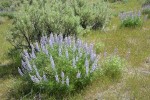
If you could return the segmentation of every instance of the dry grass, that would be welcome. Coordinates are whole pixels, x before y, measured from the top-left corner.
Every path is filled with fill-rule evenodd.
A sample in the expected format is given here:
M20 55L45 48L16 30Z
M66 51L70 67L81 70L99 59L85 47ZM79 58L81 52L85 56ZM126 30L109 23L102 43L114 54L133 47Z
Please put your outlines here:
M8 62L6 59L6 56L5 56L8 50L11 46L6 40L8 31L11 26L11 22L7 19L5 17L6 21L6 22L0 25L0 64L4 64Z

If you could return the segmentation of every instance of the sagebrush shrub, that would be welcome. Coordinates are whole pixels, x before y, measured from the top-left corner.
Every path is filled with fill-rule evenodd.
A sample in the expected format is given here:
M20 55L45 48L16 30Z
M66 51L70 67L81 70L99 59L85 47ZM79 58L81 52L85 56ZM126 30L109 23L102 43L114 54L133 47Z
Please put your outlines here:
M134 27L141 26L142 22L141 13L141 11L135 12L131 12L133 11L129 12L122 13L119 15L121 22L121 26L124 27Z
M109 8L109 4L101 0L96 0L93 2L88 1L90 0L72 0L72 5L71 5L74 9L74 11L76 16L79 16L80 20L80 24L84 29L88 28L97 29L105 27L105 24L106 26L109 22L111 17L111 12L110 14L111 10Z
M42 35L43 34L47 33L48 35L52 32L55 33L62 33L64 36L73 35L77 37L78 34L83 33L90 29L100 29L105 27L109 22L111 17L111 13L110 8L108 4L102 0L96 0L92 2L89 0L50 0L52 1L46 0L43 1L39 0L32 0L32 3L26 2L25 1L21 7L20 5L19 11L16 12L15 15L13 26L11 33L12 34L10 38L9 39L13 45L17 48L22 48L31 47L29 43L35 42L35 40L39 40ZM17 36L15 35L18 34Z
M98 59L94 50L93 49L93 45L88 46L87 43L83 43L79 38L75 43L75 39L74 39L70 37L66 37L64 40L62 35L61 34L57 36L55 33L55 35L51 34L50 37L44 36L41 39L39 44L36 42L34 46L32 44L32 49L29 54L25 49L23 53L22 67L17 69L22 77L23 80L32 84L31 87L33 87L33 91L38 92L42 91L43 93L63 96L65 94L72 93L70 92L78 91L82 89L87 85L95 78L96 72L98 69L98 62L97 64Z

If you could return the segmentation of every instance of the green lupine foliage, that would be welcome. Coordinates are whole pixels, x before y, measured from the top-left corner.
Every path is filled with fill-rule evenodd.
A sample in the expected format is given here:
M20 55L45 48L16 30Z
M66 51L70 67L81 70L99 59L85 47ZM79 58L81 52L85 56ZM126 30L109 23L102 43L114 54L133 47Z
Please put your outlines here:
M76 37L81 33L85 33L87 30L92 29L99 29L103 28L108 24L111 17L111 15L108 3L107 3L102 0L97 0L93 2L89 0L49 0L43 0L45 1L37 0L32 0L32 4L30 1L24 1L20 8L18 9L20 9L15 15L13 26L11 33L12 34L10 38L9 39L13 45L17 48L23 48L30 47L31 42L34 42L34 40L40 40L41 35L44 34L48 34L48 36L51 32L56 33L61 33L64 35L75 35Z
M138 17L134 17L136 18L128 18L123 21L121 25L123 27L135 27L143 25L142 24L142 20Z
M60 100L64 97L70 94L72 94L80 91L83 89L93 81L97 78L100 73L100 68L98 62L99 57L95 55L95 51L92 44L89 46L85 43L78 39L75 43L75 39L70 37L66 37L64 41L62 35L57 36L57 35L53 36L51 33L50 37L46 38L48 36L44 36L41 38L41 42L39 45L37 42L35 48L32 44L32 54L28 53L30 54L30 56L27 56L28 52L24 50L22 59L22 67L18 68L18 71L21 76L22 81L27 82L29 87L33 89L33 93L37 93L37 92L51 96L55 96L60 95L58 96L62 98ZM22 91L23 91L27 89L23 89ZM30 90L28 90L29 94ZM41 48L39 47L41 45Z
M119 56L110 56L112 57L107 57L103 64L102 65L103 74L109 77L110 78L115 79L121 77L123 69L125 65L124 59L123 61Z

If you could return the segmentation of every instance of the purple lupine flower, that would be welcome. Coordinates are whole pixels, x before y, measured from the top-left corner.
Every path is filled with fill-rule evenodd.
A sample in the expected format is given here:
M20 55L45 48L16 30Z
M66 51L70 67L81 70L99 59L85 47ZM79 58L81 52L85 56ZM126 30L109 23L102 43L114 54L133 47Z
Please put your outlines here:
M91 72L91 73L95 71L97 67L97 65L98 64L94 63L92 64L92 68L90 72Z
M63 42L63 38L62 34L59 34L58 39L59 37L59 45Z
M86 51L86 54L89 55L91 51L89 47L88 47Z
M93 53L93 44L90 44L89 50L91 54L92 51Z
M26 56L26 61L25 61L27 65L29 71L32 71L32 68L29 61L27 57Z
M68 59L69 59L68 49L66 48L65 52L67 60Z
M42 78L41 77L35 64L34 63L33 67L36 72L36 75L40 81Z
M34 58L35 60L36 56L34 50L32 50L32 55L31 53L32 58Z
M50 35L50 39L53 44L54 42L54 37L52 32Z
M76 62L78 62L79 58L80 57L76 56Z
M45 47L44 52L48 57L49 54L46 46Z
M24 69L28 69L26 67L26 63L22 60L21 61L22 66Z
M92 63L92 68L90 72L92 73L93 72L97 69L98 63L99 58L100 60L100 56L98 56L95 60L93 64Z
M31 47L32 51L31 56L32 58L36 58L36 56L34 52L35 50L33 45L31 43Z
M87 51L88 47L86 42L84 45L84 50Z
M86 57L85 63L85 67L89 67L89 62L87 58Z
M46 46L47 43L47 39L48 41L47 36L46 34L45 36L43 36L44 43Z
M77 41L77 45L78 47L82 47L82 42L79 38Z
M43 71L43 77L42 77L44 81L48 81L48 79L46 77L45 73Z
M52 69L55 70L55 64L52 56L50 56L51 66L52 64Z
M83 54L80 50L79 57L81 58Z
M44 36L42 36L40 42L42 43L40 44L46 45L46 41Z
M35 44L35 48L39 53L40 49L38 45L38 42L36 42Z
M76 59L74 57L73 60L72 66L75 67L76 67Z
M79 44L80 40L78 38L76 44L78 48L79 46L80 42Z
M78 70L77 76L75 77L80 78L81 78L81 74Z
M71 37L69 35L67 42L70 47L71 45Z
M59 79L57 74L56 73L55 78L56 82L60 83L59 82Z
M55 42L58 43L59 39L56 33L54 37L55 38Z
M142 16L141 15L141 11L139 9L138 13L138 17Z
M79 39L77 39L76 44L77 48L79 45Z
M58 37L58 43L60 47L63 42L63 38L62 34L59 34Z
M76 45L74 44L72 49L74 53L76 50Z
M64 72L62 70L61 75L61 77L64 78Z
M87 44L88 43L85 43L84 47L85 53L86 51L86 56L90 54L90 49Z
M44 38L45 42L49 41L48 40L47 35L45 35Z
M28 54L27 50L22 50L24 51L24 55L28 58L30 58L29 53Z
M49 44L52 49L53 47L53 43L50 37L49 42Z
M85 63L86 71L86 75L88 75L89 71L89 62L87 58L86 57Z
M41 48L44 53L45 50L45 45L41 43Z
M69 79L67 75L66 82L67 86L69 86Z
M31 80L35 83L39 83L40 81L36 76L32 76L30 75Z
M64 73L63 71L61 72L62 84L64 84L64 76L65 78Z
M65 42L68 47L68 37L65 37Z
M21 76L23 76L24 75L20 68L18 66L18 71Z
M93 61L94 61L96 57L96 53L91 52L90 56L90 60Z
M41 80L42 79L38 71L36 69L36 75L39 80Z

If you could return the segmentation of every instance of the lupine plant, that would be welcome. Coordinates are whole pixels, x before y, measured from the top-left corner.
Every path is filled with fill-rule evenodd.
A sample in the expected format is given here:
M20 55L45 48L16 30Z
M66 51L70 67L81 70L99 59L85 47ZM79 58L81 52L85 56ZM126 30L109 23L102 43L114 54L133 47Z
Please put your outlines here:
M31 45L32 50L29 52L26 50L23 51L22 56L22 62L21 60L22 66L18 67L18 71L22 78L26 81L30 82L33 86L33 90L37 92L42 91L48 94L57 94L61 95L76 91L82 89L92 81L95 77L96 73L98 69L98 58L95 51L93 49L93 44L89 44L91 45L89 47L87 43L84 43L80 40L75 41L75 39L71 37L67 37L63 38L62 34L58 35L50 34L50 37L44 36L41 37L40 43L37 42Z
M147 17L150 18L150 5L146 5L142 7L142 13L149 16Z
M110 56L106 57L106 58L103 63L102 66L103 74L108 77L112 79L116 79L121 77L123 68L124 68L125 64L124 60L120 58L120 57L116 55L117 51L117 49L115 49L114 54L114 56Z
M121 22L121 26L126 27L133 27L140 26L142 23L141 15L141 11L135 12L132 11L128 12L120 13L119 15Z

